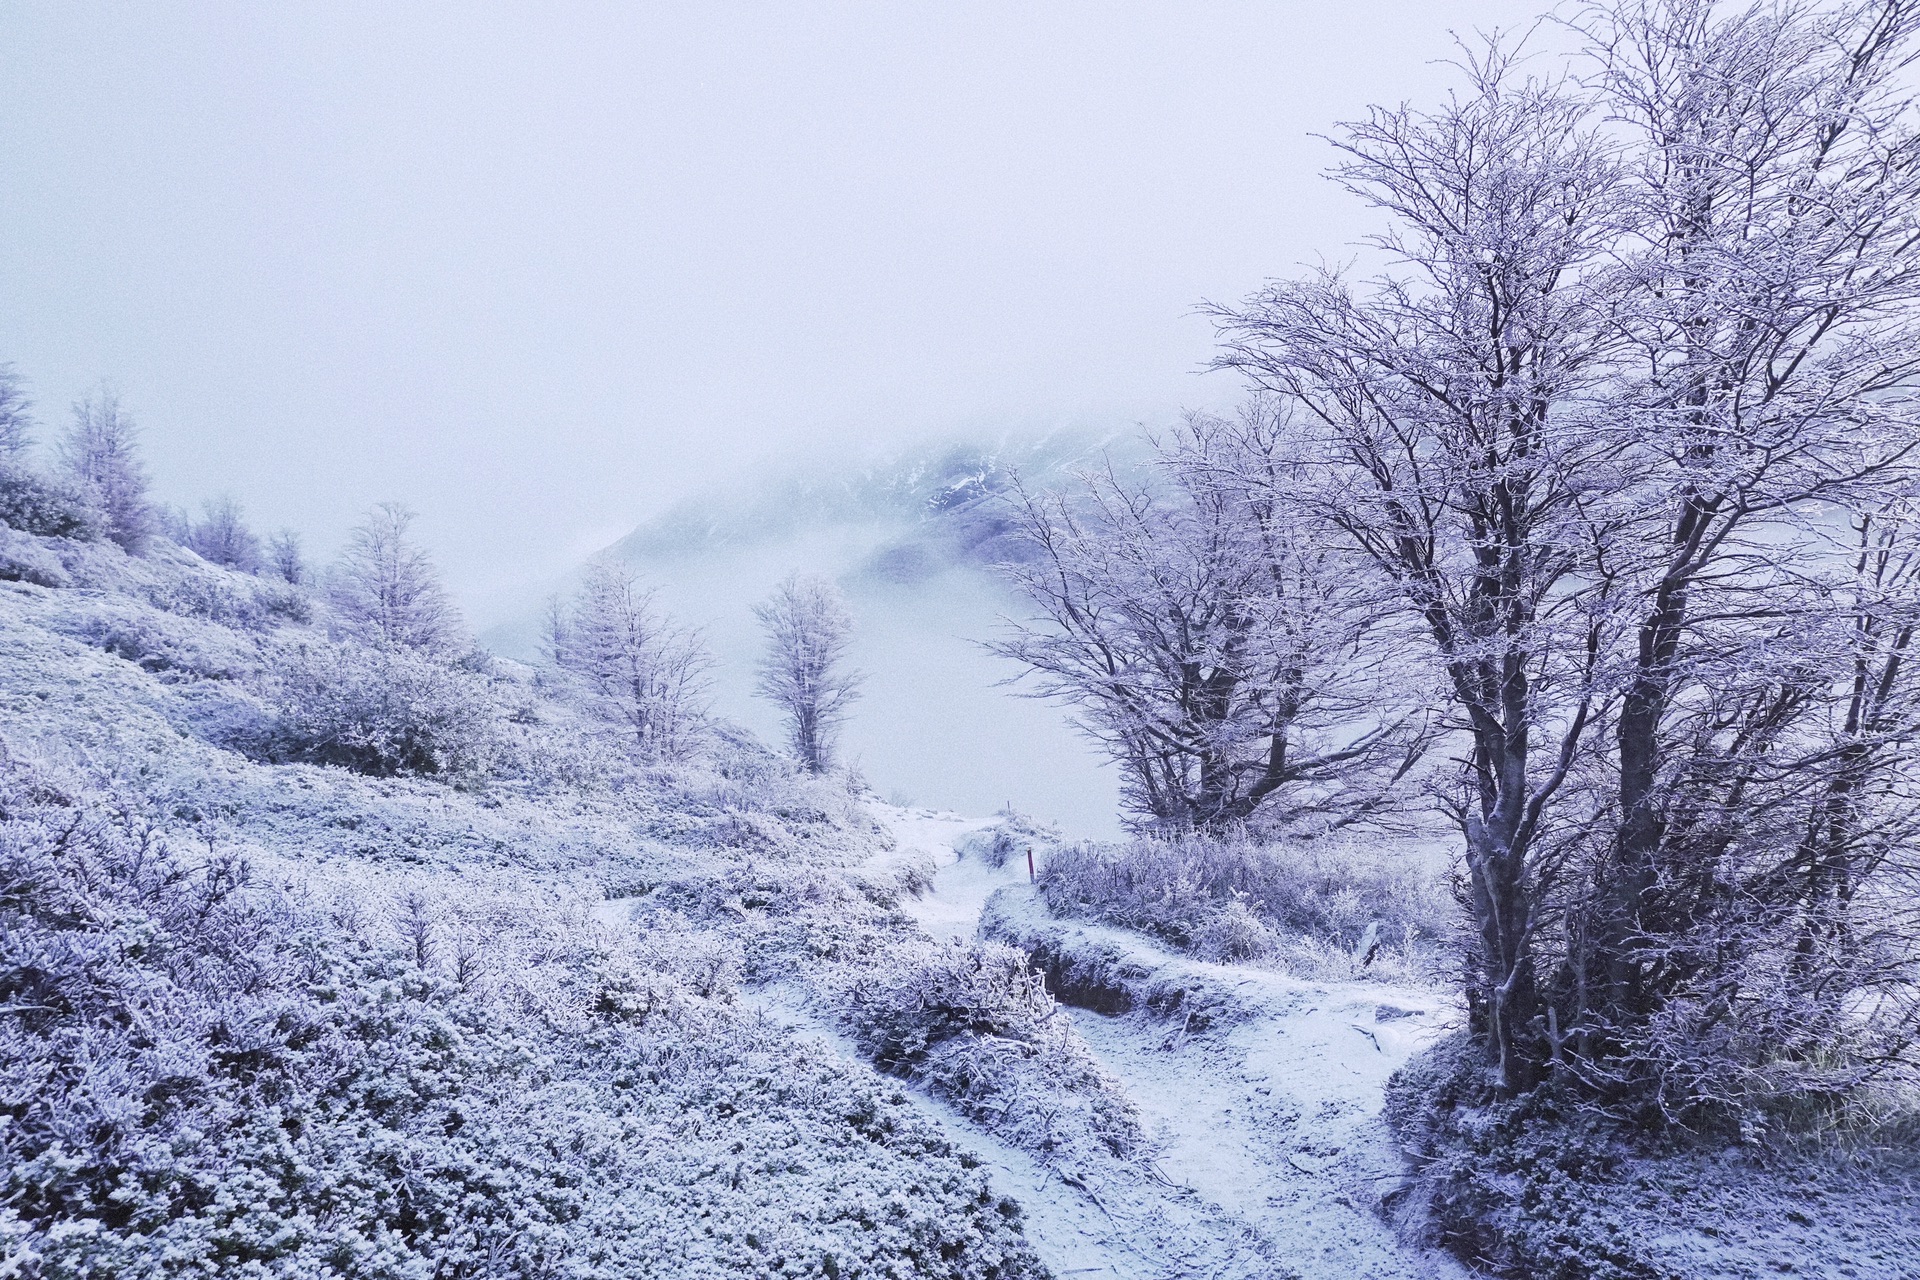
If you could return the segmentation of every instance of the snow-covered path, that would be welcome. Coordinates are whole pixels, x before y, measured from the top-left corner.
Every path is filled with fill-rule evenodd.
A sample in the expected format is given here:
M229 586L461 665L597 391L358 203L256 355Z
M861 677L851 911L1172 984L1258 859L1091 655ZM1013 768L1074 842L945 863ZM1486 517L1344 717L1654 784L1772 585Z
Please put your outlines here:
M993 1171L997 1187L1027 1208L1029 1237L1056 1275L1171 1278L1181 1276L1338 1278L1461 1277L1465 1271L1442 1253L1405 1248L1375 1210L1381 1194L1401 1177L1401 1164L1379 1117L1384 1083L1393 1070L1443 1026L1450 1012L1432 994L1368 983L1313 983L1254 968L1201 964L1167 954L1120 930L1073 927L1161 972L1189 971L1233 992L1236 1017L1197 1035L1145 1013L1113 1017L1075 1009L1072 1016L1084 1039L1139 1106L1157 1148L1146 1157L1104 1168L1061 1170L998 1142L944 1107L928 1105L956 1141L975 1150ZM1027 895L1024 860L997 869L954 855L952 841L985 824L922 811L890 810L901 859L924 851L936 861L933 890L906 907L934 936L972 937L987 899L1004 886Z

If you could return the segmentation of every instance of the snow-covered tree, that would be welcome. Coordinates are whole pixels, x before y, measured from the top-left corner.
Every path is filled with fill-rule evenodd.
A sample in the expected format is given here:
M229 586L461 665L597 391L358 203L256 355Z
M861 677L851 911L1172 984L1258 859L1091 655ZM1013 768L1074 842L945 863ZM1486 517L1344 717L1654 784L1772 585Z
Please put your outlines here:
M303 555L301 535L292 529L282 529L269 539L265 553L265 565L272 573L290 585L305 586L309 580L310 572Z
M1314 508L1396 593L1444 671L1468 757L1458 801L1476 942L1467 994L1473 1022L1509 1088L1523 1088L1552 1066L1618 1096L1662 1089L1659 1043L1727 1046L1708 1100L1733 1076L1793 1078L1780 1063L1854 1051L1861 1009L1889 1010L1859 967L1783 941L1821 874L1807 842L1862 791L1846 779L1861 689L1902 685L1906 662L1862 641L1899 632L1852 605L1869 545L1838 555L1830 535L1847 511L1879 529L1914 476L1920 346L1920 145L1903 82L1920 14L1898 0L1729 8L1706 0L1622 1L1585 12L1586 75L1533 80L1500 48L1468 61L1469 89L1438 112L1380 111L1343 131L1340 179L1387 217L1386 274L1358 284L1332 272L1275 286L1221 315L1227 365L1298 406L1300 455L1315 460ZM1761 974L1807 1036L1754 1034ZM1894 766L1876 768L1874 830L1906 831ZM1852 911L1886 901L1885 886L1852 894Z
M427 553L408 536L415 514L398 503L384 503L374 507L350 537L348 545L328 576L327 589L336 628L343 634L375 647L450 651L464 641L463 625Z
M547 641L551 661L590 713L619 729L642 758L679 758L695 747L707 714L711 660L698 633L675 622L658 608L652 592L640 586L631 568L610 554L591 561L571 602L556 602L550 614Z
M10 365L0 365L0 523L20 531L47 536L92 539L104 535L105 518L87 488L68 477L47 477L30 462L33 423L23 381Z
M258 572L263 565L262 551L258 537L246 525L242 508L232 496L205 501L201 520L190 522L184 544L209 562L249 573Z
M1651 1018L1692 966L1681 943L1669 964L1657 939L1721 916L1713 866L1724 850L1760 841L1769 805L1712 806L1720 821L1696 821L1698 776L1759 768L1757 741L1797 739L1784 714L1825 704L1827 693L1779 666L1778 649L1826 611L1813 584L1842 573L1843 558L1801 552L1801 534L1836 504L1874 510L1912 474L1919 422L1910 404L1920 370L1920 142L1903 70L1912 59L1920 12L1887 0L1829 6L1728 8L1695 0L1654 7L1619 5L1588 22L1601 107L1628 132L1636 241L1617 278L1625 307L1617 325L1632 361L1604 419L1634 461L1631 517L1620 533L1634 627L1621 679L1613 780L1619 822L1608 856L1615 870L1588 929L1596 944L1584 975L1595 1035ZM1701 712L1736 688L1748 693L1745 734L1731 726L1702 740Z
M103 515L106 535L131 553L141 550L154 530L155 513L148 497L148 477L138 454L138 427L113 390L103 387L98 393L74 404L72 423L59 451L66 473L83 489Z
M830 580L816 576L791 576L754 610L765 631L767 648L758 668L758 693L782 709L792 752L811 773L819 774L832 767L839 733L864 678L848 665L853 622L842 594Z
M24 382L11 363L0 364L0 466L11 466L26 452L32 441L31 402L26 395Z
M1158 483L1131 483L1110 469L1083 474L1078 494L1037 494L1016 488L1018 522L1034 554L1005 570L1039 613L994 647L1029 668L1039 693L1074 706L1078 724L1121 766L1124 802L1139 826L1162 831L1220 830L1254 819L1340 824L1380 810L1425 748L1424 719L1386 675L1370 584L1302 518L1285 489L1292 464L1280 453L1286 426L1277 402L1262 399L1246 406L1235 421L1194 414L1158 448Z

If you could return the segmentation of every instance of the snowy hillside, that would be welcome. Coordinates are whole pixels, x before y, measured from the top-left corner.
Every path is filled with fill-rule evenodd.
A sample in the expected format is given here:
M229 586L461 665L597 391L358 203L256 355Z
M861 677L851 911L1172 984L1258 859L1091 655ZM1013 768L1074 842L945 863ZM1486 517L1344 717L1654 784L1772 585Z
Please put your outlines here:
M1442 1260L1404 1251L1371 1207L1397 1165L1378 1117L1385 1074L1448 1019L1444 1003L1425 990L1311 983L1187 962L1098 930L1051 934L1022 860L993 855L988 823L886 806L801 774L744 739L722 737L679 766L624 766L521 668L481 663L469 672L495 714L483 763L391 776L276 758L290 656L327 640L305 591L216 567L162 542L135 558L110 545L8 534L12 580L0 581L0 910L6 913L4 1066L5 1264L15 1275L562 1274L572 1276L1161 1274L1195 1265L1222 1276L1432 1274ZM1138 1013L1118 1021L1056 1004L1021 949L1056 958L1088 945L1126 956L1141 975ZM1042 827L990 829L1037 841L1041 866L1053 856ZM1309 1056L1267 1061L1296 1035Z
M549 1274L620 1277L739 1274L750 1258L783 1273L914 1272L928 1258L950 1275L1036 1274L1013 1207L996 1199L973 1163L912 1112L897 1088L769 1025L737 1002L738 949L667 928L642 936L596 923L595 904L692 872L753 863L781 876L859 861L888 840L845 791L806 781L751 745L719 746L697 765L652 773L608 768L565 716L510 670L483 676L502 715L489 768L454 779L366 776L340 768L262 759L259 731L275 720L275 660L320 636L299 618L308 601L162 546L136 560L114 547L8 535L7 554L46 583L0 582L0 867L6 1021L0 1052L5 1180L0 1269L15 1276Z
M882 803L841 774L813 775L719 723L678 759L637 758L543 673L470 651L376 649L340 629L339 603L277 578L220 568L160 538L133 557L113 544L6 532L0 550L0 1148L0 1275L39 1277L789 1276L1448 1277L1466 1274L1436 1243L1518 1259L1575 1259L1569 1274L1727 1276L1846 1258L1856 1276L1901 1277L1915 1246L1907 1166L1864 1151L1844 1186L1826 1168L1681 1152L1661 1161L1610 1149L1602 1136L1460 1154L1491 1132L1449 1098L1448 1053L1463 1016L1437 976L1448 925L1424 845L1368 834L1290 850L1224 839L1086 845L1018 813L980 819ZM1819 1219L1790 1208L1803 1186L1822 1197ZM1614 1252L1621 1269L1592 1274L1586 1261ZM1396 1137L1429 1163L1416 1175Z

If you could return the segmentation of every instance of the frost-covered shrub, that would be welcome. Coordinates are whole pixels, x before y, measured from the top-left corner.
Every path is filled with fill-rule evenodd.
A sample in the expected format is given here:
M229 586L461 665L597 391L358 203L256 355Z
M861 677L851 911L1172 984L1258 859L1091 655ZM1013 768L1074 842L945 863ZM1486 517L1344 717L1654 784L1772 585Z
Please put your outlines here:
M434 1129L445 1130L446 1101L490 1055L469 1044L446 992L431 979L346 943L326 922L249 888L244 866L222 859L191 867L173 858L150 830L114 820L65 795L37 795L11 778L0 835L0 1006L1 1182L17 1221L7 1260L24 1275L123 1277L232 1274L403 1274L428 1240L453 1235L463 1208L458 1179L424 1178L404 1210L391 1197ZM473 1154L471 1140L453 1140L444 1155Z
M200 566L174 566L173 571L149 581L140 594L158 609L260 633L288 623L304 623L312 620L312 601L301 588L275 580L258 580L238 573L210 571Z
M547 929L537 913L489 908L489 947L503 957L492 975L462 967L444 913L407 903L396 913L296 897L250 882L238 863L176 859L155 834L7 766L0 774L0 1205L0 1274L31 1280L203 1280L231 1276L374 1280L485 1276L716 1280L724 1276L942 1275L962 1280L1019 1280L1044 1274L1020 1235L1018 1208L992 1195L981 1172L914 1115L902 1094L820 1048L698 996L633 956L606 956ZM610 994L639 977L663 998L637 1019Z
M901 894L916 898L924 896L934 888L936 866L931 855L922 854L898 863L894 869L894 886Z
M137 599L161 611L254 633L266 633L311 620L313 603L301 588L275 579L263 579L215 566L164 539L150 539L139 556L131 555L112 542L63 538L40 541L42 549L58 557L71 585L91 591Z
M1448 927L1447 898L1436 874L1417 859L1332 840L1266 845L1245 839L1187 836L1171 840L1141 839L1118 845L1076 843L1055 849L1039 871L1039 887L1047 906L1058 915L1104 920L1149 933L1181 949L1209 959L1246 959L1265 955L1312 969L1342 963L1371 925L1378 924L1383 947L1396 961L1422 960Z
M1272 932L1252 910L1244 896L1235 896L1206 920L1195 933L1192 945L1193 954L1208 960L1233 963L1263 958L1275 950L1276 940Z
M411 774L478 774L488 769L499 735L496 710L483 678L418 652L312 640L283 647L267 675L266 699L275 717L264 751L271 759L307 761L344 767L375 776Z
M1069 1016L1048 993L1041 975L1030 967L1025 952L999 943L916 942L901 944L848 982L840 996L845 1020L860 1047L881 1069L914 1079L1021 1144L1047 1150L1090 1137L1119 1155L1131 1151L1141 1136L1137 1112L1075 1034Z
M660 929L682 955L699 956L696 942L682 930L707 930L737 945L748 983L798 983L799 995L846 1029L865 1055L883 1070L914 1079L1007 1140L1044 1152L1071 1145L1127 1152L1140 1140L1139 1119L1118 1085L1103 1071L1019 949L997 944L936 946L896 909L897 889L826 869L801 867L775 871L741 869L671 881L655 888L636 906L630 926L643 940ZM649 998L637 989L627 997L637 1003Z
M659 788L676 828L673 838L731 851L736 856L843 865L884 848L889 837L864 804L868 792L858 777L840 770L814 776L787 758L772 753L737 728L714 724L699 756L645 771L650 784Z
M196 521L185 521L178 541L210 563L246 573L258 573L266 566L260 539L246 525L241 507L230 495L203 503L203 517Z
M0 581L20 581L48 587L62 587L68 585L69 579L61 560L34 538L0 527Z
M737 991L745 969L744 949L737 940L715 932L697 929L672 913L650 920L648 928L633 939L633 950L639 964L651 972L669 976L677 984L705 999L730 999Z
M649 929L655 921L693 921L705 927L723 929L744 947L746 980L760 982L791 978L798 970L836 964L871 964L915 932L879 890L831 869L804 867L742 867L682 878L659 886L639 906L636 921Z
M25 534L86 540L105 537L107 519L82 487L62 479L43 476L15 461L0 459L0 523Z
M955 842L954 847L958 856L979 860L995 868L1002 867L1017 854L1023 855L1029 849L1044 853L1062 839L1058 828L1013 810L1003 810L994 826L966 833Z
M172 679L235 679L259 666L261 657L255 647L226 630L201 625L143 607L131 601L110 598L64 614L52 620L52 628L139 666L146 671Z
M1819 1124L1850 1123L1875 1105L1877 1086L1911 1087L1920 1082L1920 1067L1909 1053L1920 1030L1920 993L1911 982L1888 982L1889 975L1914 973L1914 937L1908 928L1814 938L1796 929L1797 921L1772 922L1772 945L1757 945L1752 931L1720 966L1675 984L1664 1003L1624 1036L1611 1076L1596 1064L1582 1064L1582 1071L1619 1116L1653 1127L1670 1126L1750 1138L1765 1131L1801 1129L1809 1119ZM1793 972L1789 956L1850 990L1876 990L1870 1018L1859 1007L1809 998L1804 974Z
M1481 1051L1463 1037L1452 1037L1410 1060L1387 1084L1385 1118L1417 1168L1412 1185L1395 1196L1395 1217L1488 1273L1528 1280L1654 1280L1674 1276L1718 1280L1770 1273L1819 1273L1844 1255L1846 1273L1878 1280L1904 1280L1920 1252L1920 1219L1910 1211L1920 1180L1908 1131L1859 1132L1832 1144L1730 1145L1673 1130L1654 1142L1638 1127L1621 1125L1575 1093L1549 1084L1514 1098L1498 1095Z

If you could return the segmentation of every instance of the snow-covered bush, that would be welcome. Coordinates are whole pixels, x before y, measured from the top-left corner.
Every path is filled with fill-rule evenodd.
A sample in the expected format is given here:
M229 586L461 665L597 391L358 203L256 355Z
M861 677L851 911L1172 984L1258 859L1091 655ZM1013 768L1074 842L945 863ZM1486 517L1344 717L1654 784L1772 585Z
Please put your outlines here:
M1729 1149L1716 1139L1702 1143L1675 1129L1654 1143L1640 1127L1620 1124L1567 1088L1548 1085L1516 1098L1499 1096L1483 1060L1465 1037L1453 1037L1411 1060L1388 1083L1385 1117L1418 1171L1391 1206L1404 1227L1431 1237L1490 1274L1535 1280L1638 1280L1672 1276L1716 1280L1769 1273L1817 1273L1844 1259L1846 1273L1878 1280L1904 1280L1920 1250L1920 1220L1910 1211L1918 1172L1912 1161L1913 1101L1882 1095L1893 1114L1815 1142L1749 1143Z
M254 579L243 574L177 570L145 583L141 593L152 605L165 611L203 619L244 630L265 632L290 623L306 623L312 619L311 599L297 587L277 581Z
M650 972L667 975L679 985L706 999L729 1000L737 991L745 969L745 952L737 940L715 932L695 928L671 913L651 920L648 928L633 939L634 952L641 966Z
M1292 967L1342 967L1371 924L1378 924L1383 953L1393 962L1425 961L1448 928L1447 895L1436 874L1418 858L1349 841L1262 844L1244 838L1189 836L1169 840L1139 839L1119 845L1080 843L1056 848L1040 868L1039 887L1047 906L1058 915L1104 920L1146 932L1203 958L1237 960L1270 957Z
M703 927L722 929L744 948L746 981L759 983L790 978L802 970L837 964L873 964L912 934L912 927L875 886L865 885L838 871L805 865L790 867L745 866L680 878L657 887L640 906L638 922L649 930L658 922L694 921Z
M847 983L841 996L843 1016L859 1047L883 1070L913 1078L1021 1145L1048 1150L1091 1138L1117 1154L1128 1154L1142 1138L1138 1115L1117 1084L1092 1057L1023 951L998 943L932 943L918 940L901 944Z
M492 967L466 964L453 914L416 898L391 911L269 888L228 858L180 859L154 828L9 764L0 769L0 1205L0 1274L35 1280L206 1280L230 1276L412 1280L425 1276L564 1276L574 1280L739 1276L943 1275L962 1280L1019 1280L1044 1274L1019 1233L1019 1209L991 1194L982 1173L916 1116L900 1091L816 1046L701 996L638 952L597 951L530 908L493 903L469 923L488 926ZM641 1017L616 997L643 985L660 997Z
M87 602L87 608L70 610L50 620L54 629L119 657L165 679L237 679L261 665L259 648L224 628L204 626L123 598Z
M1061 841L1060 829L1037 819L1008 808L1002 811L994 825L962 835L953 845L957 854L964 858L974 858L996 868L1004 866L1009 859L1030 849L1043 853Z
M934 888L937 867L931 854L921 853L898 862L894 867L894 887L899 893L916 898L922 897Z
M1194 935L1191 948L1195 955L1208 960L1234 963L1261 959L1273 953L1276 947L1276 939L1272 931L1254 912L1243 893L1233 897L1201 925Z
M202 518L187 523L179 542L210 563L246 573L259 573L266 564L260 540L245 523L244 514L238 502L229 495L204 502Z
M110 596L131 597L161 611L216 624L244 632L265 634L312 621L312 600L299 587L274 579L262 579L209 564L196 555L163 539L150 539L139 557L131 555L112 542L45 538L33 540L42 551L57 558L70 585Z
M483 773L492 760L499 737L496 709L483 678L427 655L404 649L379 649L312 639L284 646L267 675L266 698L276 717L263 751L269 758L337 765L375 776L410 774L473 775Z
M68 584L69 579L62 562L36 539L0 526L0 581L20 581L48 587L60 587Z
M0 459L0 523L18 531L39 536L90 539L105 537L106 519L82 487L59 478L47 477L15 461Z

